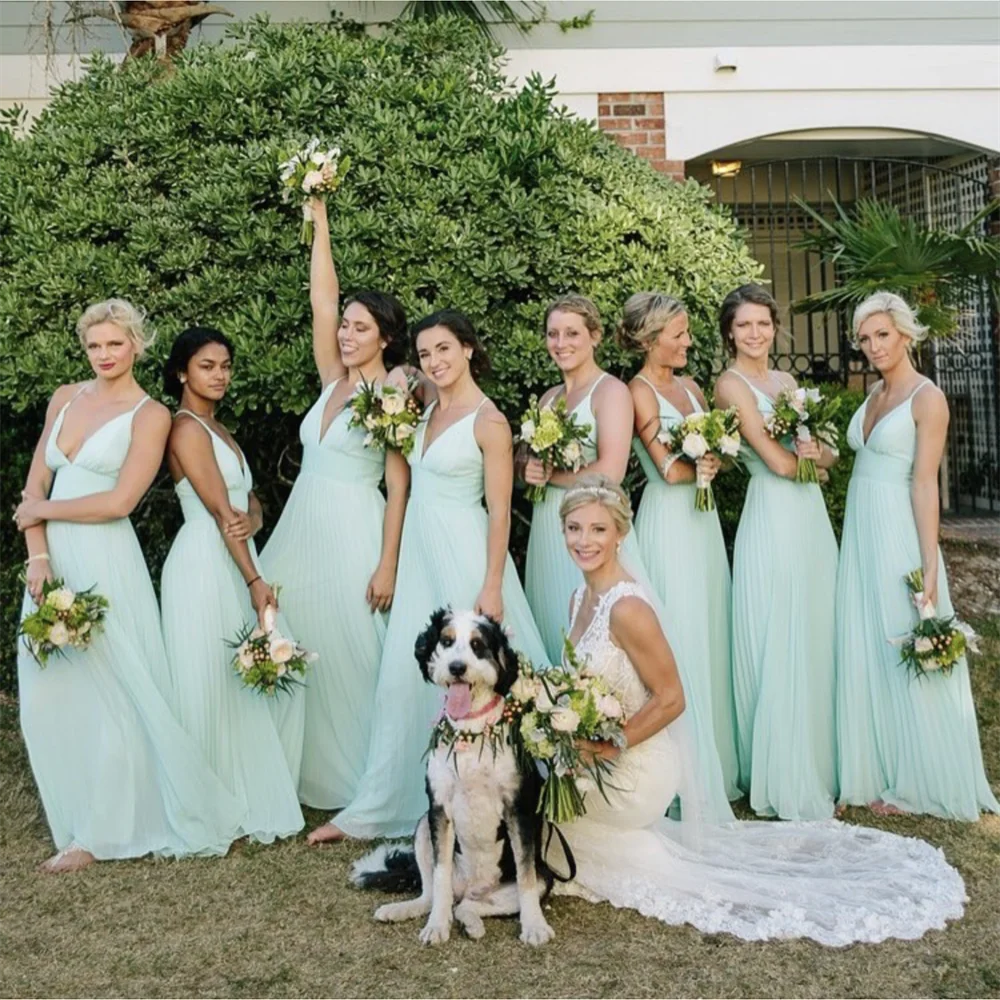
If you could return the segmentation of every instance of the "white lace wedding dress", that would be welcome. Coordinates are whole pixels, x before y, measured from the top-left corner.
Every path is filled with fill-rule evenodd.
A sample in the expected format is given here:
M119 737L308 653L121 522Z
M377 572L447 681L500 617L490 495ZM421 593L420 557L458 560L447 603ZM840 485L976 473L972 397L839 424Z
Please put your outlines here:
M894 938L913 939L962 915L966 896L962 876L946 862L942 851L924 841L830 820L810 823L735 822L718 827L663 818L675 795L697 795L687 772L684 728L673 725L623 753L614 765L606 800L598 791L587 794L587 816L561 828L573 851L578 871L574 882L557 885L556 891L635 910L670 924L690 923L705 933L725 932L747 940L806 937L832 947ZM625 596L637 596L651 604L637 583L623 581L604 594L589 625L577 644L578 653L589 661L589 671L605 678L631 716L650 696L625 653L610 640L609 621L612 605ZM574 597L573 620L580 610L580 591Z

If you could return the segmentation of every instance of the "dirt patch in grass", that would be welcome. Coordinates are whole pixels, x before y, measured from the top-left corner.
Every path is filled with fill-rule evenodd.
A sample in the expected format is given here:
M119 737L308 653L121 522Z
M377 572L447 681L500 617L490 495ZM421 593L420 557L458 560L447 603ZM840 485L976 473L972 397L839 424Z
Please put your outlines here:
M2 703L0 814L0 906L0 996L206 997L441 997L746 996L777 997L1000 997L1000 817L988 817L973 825L906 816L878 820L866 810L851 810L847 820L923 838L941 847L965 878L970 899L964 919L917 941L827 949L808 942L743 943L724 935L703 935L687 927L669 927L634 913L563 898L552 901L547 914L558 936L550 946L535 951L519 944L514 920L490 920L484 941L472 942L458 935L445 946L428 950L417 942L418 923L376 926L370 916L382 897L353 890L346 881L350 863L367 849L355 843L310 850L301 839L269 847L239 845L226 859L171 862L146 860L96 865L78 875L51 877L33 870L52 850L17 726L15 704ZM972 670L984 752L994 789L1000 788L1000 623L979 595L986 587L997 601L996 561L990 574L960 546L947 552L957 608L983 632L983 653L972 661Z

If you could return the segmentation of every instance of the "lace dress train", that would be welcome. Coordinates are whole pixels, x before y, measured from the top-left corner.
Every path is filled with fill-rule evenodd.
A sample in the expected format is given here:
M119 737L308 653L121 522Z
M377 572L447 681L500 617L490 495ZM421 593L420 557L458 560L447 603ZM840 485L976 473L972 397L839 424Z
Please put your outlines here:
M962 876L946 862L942 851L924 841L830 820L810 823L742 822L713 826L662 818L675 793L688 794L699 777L688 772L689 753L683 727L671 726L619 756L605 800L600 794L588 794L586 816L562 828L577 862L577 878L555 891L634 910L671 924L689 923L705 933L729 933L743 939L809 938L830 947L892 938L914 939L962 915L966 896ZM631 716L642 707L649 695L625 653L610 639L610 608L625 595L649 600L637 584L625 581L607 592L576 648L589 662L589 671L605 678ZM574 619L580 605L579 594L574 598Z

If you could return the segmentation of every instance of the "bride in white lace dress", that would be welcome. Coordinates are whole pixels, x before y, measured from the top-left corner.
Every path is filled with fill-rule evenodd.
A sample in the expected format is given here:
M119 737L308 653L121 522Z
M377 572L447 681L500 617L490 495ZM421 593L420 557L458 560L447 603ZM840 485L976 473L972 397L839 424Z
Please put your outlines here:
M606 477L593 476L568 491L561 508L566 544L587 582L572 597L570 637L591 672L605 677L625 707L627 750L595 743L594 752L615 762L606 799L596 791L587 796L587 816L562 827L577 863L576 878L556 891L629 908L671 924L689 923L706 933L727 932L747 940L803 936L831 946L896 938L913 939L962 915L966 897L963 880L938 849L923 841L830 820L810 823L741 822L712 827L698 821L698 764L692 758L683 715L684 698L676 666L653 603L618 560L618 546L630 527L631 512L626 494ZM681 797L682 823L663 818L676 794Z

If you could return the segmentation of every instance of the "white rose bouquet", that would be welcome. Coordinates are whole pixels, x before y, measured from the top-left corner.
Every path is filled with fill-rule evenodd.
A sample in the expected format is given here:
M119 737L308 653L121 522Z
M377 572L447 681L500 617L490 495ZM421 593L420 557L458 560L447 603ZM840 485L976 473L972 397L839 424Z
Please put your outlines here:
M287 202L297 195L302 197L303 224L301 234L301 242L311 246L313 238L313 220L308 198L322 196L337 190L350 166L350 157L341 154L339 147L324 147L319 138L313 137L305 146L287 156L279 164L280 180L283 200Z
M236 650L232 662L233 669L246 686L268 696L273 696L278 692L290 691L301 682L310 664L318 658L317 654L307 651L294 640L284 636L277 630L275 610L269 607L265 613L265 627L245 626L237 635L235 640L226 644Z
M947 618L939 617L934 606L925 597L922 569L918 568L905 576L904 580L918 614L918 622L909 634L889 641L901 649L901 663L918 676L941 670L947 675L967 650L978 652L978 638L970 626L953 616Z
M504 718L516 729L516 742L520 750L540 765L545 776L537 811L554 824L570 821L586 814L585 795L594 788L604 794L604 782L613 765L602 758L585 756L578 747L578 741L607 741L621 748L625 747L623 707L604 680L590 675L577 658L573 646L565 640L565 665L537 673L523 657L519 676L508 695Z
M787 441L791 440L808 441L815 439L837 452L838 446L838 434L836 426L833 422L841 403L840 397L825 398L817 388L783 389L774 400L773 411L765 420L765 428L769 436L778 441ZM796 481L802 483L818 483L818 477L815 461L811 458L798 460Z
M383 450L390 448L398 450L406 457L412 452L416 429L423 411L413 392L414 380L408 380L407 388L403 389L393 385L362 382L347 404L351 411L349 427L362 429L366 432L365 447Z
M676 424L661 431L657 439L674 455L687 458L696 463L707 454L715 454L721 459L736 459L741 445L740 420L737 409L733 407L725 410L719 409L692 413ZM716 509L710 482L703 480L699 473L696 480L695 506L697 510L706 512Z
M67 587L62 579L43 582L43 595L41 604L21 622L17 635L24 638L26 647L38 664L44 668L52 654L64 655L67 648L83 651L88 648L94 636L102 630L109 603L106 598L94 592L94 587L76 592Z
M542 460L547 466L560 471L578 472L584 462L583 444L589 437L592 430L591 424L579 424L575 415L567 410L565 397L561 396L553 403L539 407L537 396L531 395L528 407L522 415L518 442L526 444L533 455ZM528 485L526 495L533 504L545 498L546 486Z

